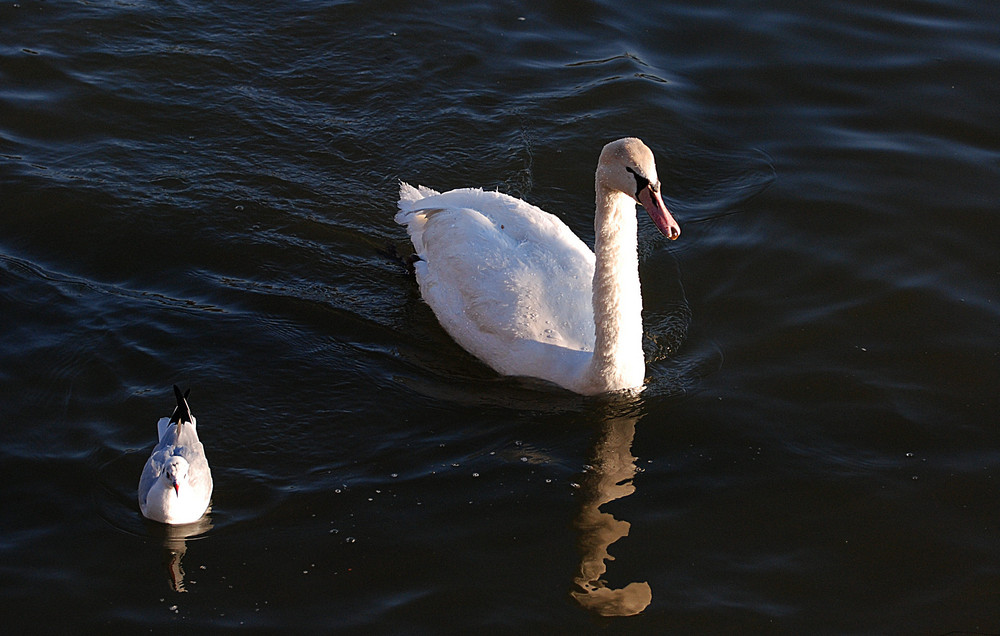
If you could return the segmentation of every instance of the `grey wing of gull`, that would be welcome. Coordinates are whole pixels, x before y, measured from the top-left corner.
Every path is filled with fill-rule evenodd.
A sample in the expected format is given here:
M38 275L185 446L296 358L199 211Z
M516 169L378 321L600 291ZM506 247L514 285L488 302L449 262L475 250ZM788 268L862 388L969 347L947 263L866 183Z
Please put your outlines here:
M147 460L141 475L138 490L139 498L140 502L144 504L147 496L154 483L158 479L164 465L165 455L164 451L160 448L156 448Z
M177 453L185 458L189 462L188 477L188 482L193 489L207 497L211 495L213 488L213 480L203 445L199 441L195 441L191 444L179 447Z

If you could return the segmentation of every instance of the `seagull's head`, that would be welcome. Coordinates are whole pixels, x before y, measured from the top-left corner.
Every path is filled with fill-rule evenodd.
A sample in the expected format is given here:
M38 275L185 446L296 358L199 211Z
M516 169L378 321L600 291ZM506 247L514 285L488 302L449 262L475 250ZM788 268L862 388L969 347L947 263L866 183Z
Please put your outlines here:
M186 482L189 464L183 457L177 456L172 456L166 464L163 474L175 491L175 495L179 496L179 487L182 482Z

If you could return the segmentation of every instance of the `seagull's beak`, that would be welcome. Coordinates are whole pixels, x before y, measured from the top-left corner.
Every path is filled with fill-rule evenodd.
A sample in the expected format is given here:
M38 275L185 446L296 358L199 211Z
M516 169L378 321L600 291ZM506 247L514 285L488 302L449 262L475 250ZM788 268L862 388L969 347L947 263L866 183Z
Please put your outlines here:
M650 184L638 192L638 198L649 216L662 234L672 240L676 240L680 234L679 226L667 209L661 198L658 184Z

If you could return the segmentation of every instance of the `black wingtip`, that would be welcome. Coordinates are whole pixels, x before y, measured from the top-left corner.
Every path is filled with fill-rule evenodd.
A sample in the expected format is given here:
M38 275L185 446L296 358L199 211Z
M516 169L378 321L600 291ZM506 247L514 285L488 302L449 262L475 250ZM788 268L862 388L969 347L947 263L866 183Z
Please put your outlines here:
M177 403L170 420L171 424L177 422L182 423L191 421L191 415L189 407L186 401L187 396L190 394L190 388L183 394L177 385L173 385L174 394Z

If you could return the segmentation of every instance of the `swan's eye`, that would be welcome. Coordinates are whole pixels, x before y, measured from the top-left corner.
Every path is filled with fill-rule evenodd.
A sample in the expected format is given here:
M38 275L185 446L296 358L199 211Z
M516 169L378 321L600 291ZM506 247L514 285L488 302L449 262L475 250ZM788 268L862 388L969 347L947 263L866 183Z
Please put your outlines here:
M637 199L640 192L644 189L650 185L649 180L644 177L630 167L626 166L626 170L634 176L636 183L636 191L635 193Z

